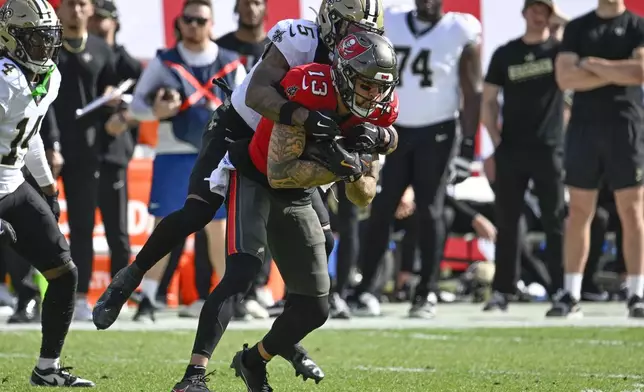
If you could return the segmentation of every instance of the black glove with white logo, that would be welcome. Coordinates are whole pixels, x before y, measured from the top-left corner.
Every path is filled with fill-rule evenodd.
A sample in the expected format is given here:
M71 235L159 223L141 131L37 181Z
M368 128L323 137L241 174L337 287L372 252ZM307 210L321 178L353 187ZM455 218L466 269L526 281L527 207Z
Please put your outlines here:
M364 123L356 126L344 132L345 139L343 144L348 150L369 153L373 153L384 154L388 153L395 144L396 136L393 129L376 126L368 123Z
M56 220L56 222L58 222L60 217L60 208L59 204L58 199L59 192L57 192L53 195L48 195L44 194L45 201L46 201L52 212Z
M350 182L355 181L361 177L365 169L365 165L360 158L360 154L356 152L349 152L335 141L329 140L325 141L307 141L307 145L300 159L307 159L315 162L321 165L341 179Z
M336 113L329 111L310 111L308 116L303 125L308 137L318 141L327 140L333 140L336 136L340 136L341 132L340 128L336 121Z
M0 219L0 244L15 244L17 240L15 231L10 223L4 220Z

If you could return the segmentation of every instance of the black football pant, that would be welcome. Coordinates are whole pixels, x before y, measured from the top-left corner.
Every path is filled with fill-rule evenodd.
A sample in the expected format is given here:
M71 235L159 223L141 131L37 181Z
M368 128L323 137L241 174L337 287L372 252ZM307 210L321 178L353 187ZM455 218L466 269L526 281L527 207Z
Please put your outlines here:
M545 257L551 280L551 285L547 287L549 294L553 294L563 286L563 228L565 213L563 175L563 152L559 149L552 147L521 149L502 144L495 151L496 168L495 197L496 222L498 233L496 247L496 271L493 283L493 289L501 293L514 294L519 276L520 233L524 231L521 226L521 219L525 206L525 194L531 179L534 186L534 193L538 198L541 211L541 219L547 242Z
M111 256L111 271L112 277L121 269L128 265L130 256L130 246L128 230L128 210L127 171L126 167L103 163L99 168L76 165L66 166L62 173L68 214L70 247L72 257L77 266L79 279L78 286L78 292L84 295L88 292L92 274L94 254L93 243L93 232L95 224L95 211L98 206L100 211Z
M398 149L387 157L381 173L381 191L374 199L363 242L360 248L360 264L362 268L363 280L356 290L355 296L370 290L376 277L380 261L388 247L395 211L406 188L411 184L414 189L417 214L420 234L419 243L421 258L421 280L417 288L417 296L425 296L432 292L437 292L440 263L443 253L443 246L446 236L446 230L443 211L449 164L455 154L460 138L456 121L449 121L421 128L412 128L398 127L399 143Z
M338 234L339 242L337 246L336 265L336 274L335 281L332 287L332 292L338 293L342 298L346 298L346 292L349 288L348 285L352 267L356 266L360 243L359 238L359 222L358 218L359 208L347 199L345 192L345 182L337 182L338 186L336 195L338 200L337 213L332 221L333 225L332 230Z

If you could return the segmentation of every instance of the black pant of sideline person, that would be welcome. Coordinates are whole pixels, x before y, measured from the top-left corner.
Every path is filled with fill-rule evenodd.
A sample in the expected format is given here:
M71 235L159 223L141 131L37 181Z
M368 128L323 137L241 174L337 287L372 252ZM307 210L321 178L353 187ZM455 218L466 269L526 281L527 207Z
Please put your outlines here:
M93 244L93 231L95 223L95 209L99 208L105 230L105 235L111 254L111 271L112 277L121 269L127 266L130 258L130 245L127 225L128 219L127 167L103 162L98 168L92 165L84 166L80 165L64 167L62 175L67 207L70 235L70 245L72 257L78 269L78 293L87 294L92 273L94 253Z
M376 313L374 306L369 306L361 296L368 291L374 280L381 260L389 244L390 233L396 209L405 190L409 185L413 186L421 236L419 242L422 264L420 278L410 315L416 317L432 317L434 312L434 304L428 299L429 293L437 293L440 263L442 257L446 234L445 222L443 218L443 211L449 166L460 140L460 134L456 121L452 120L420 128L406 128L398 126L399 144L398 149L388 156L382 169L381 192L377 194L373 202L365 234L365 239L360 248L360 262L362 267L363 279L350 301L358 303L359 307L367 305L370 314Z
M560 149L553 147L533 147L529 149L512 148L501 144L495 153L496 166L495 199L496 223L498 231L496 247L496 271L492 287L498 293L512 295L516 293L516 286L519 275L519 256L520 250L519 237L521 216L525 207L525 194L530 180L534 181L534 194L538 197L541 211L541 218L547 242L545 257L552 283L547 289L551 296L563 286L563 226L565 215L563 176L563 154Z

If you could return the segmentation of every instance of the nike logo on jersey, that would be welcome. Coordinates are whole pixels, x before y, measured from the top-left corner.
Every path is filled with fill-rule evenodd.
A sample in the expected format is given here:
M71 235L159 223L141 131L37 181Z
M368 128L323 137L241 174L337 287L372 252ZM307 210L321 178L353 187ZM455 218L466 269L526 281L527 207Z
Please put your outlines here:
M340 163L341 165L349 168L353 168L354 166L348 163L344 160L343 159Z
M327 128L330 126L323 124L319 121L318 120L317 126Z
M307 78L303 77L302 82L302 88L303 90L307 90L309 87L310 86L306 85L306 79Z

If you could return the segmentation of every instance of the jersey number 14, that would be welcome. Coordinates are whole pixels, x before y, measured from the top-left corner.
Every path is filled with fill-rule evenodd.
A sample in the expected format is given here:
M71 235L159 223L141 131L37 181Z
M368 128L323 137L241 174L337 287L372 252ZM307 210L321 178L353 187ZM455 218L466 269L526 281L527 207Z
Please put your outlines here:
M44 116L39 116L32 129L27 132L27 126L29 121L28 117L19 122L15 129L19 132L10 144L10 152L0 160L0 164L8 166L12 166L15 165L18 159L18 152L21 150L27 150L30 140L39 129Z
M411 74L420 76L420 87L433 87L432 76L432 71L430 67L430 61L431 51L423 48L415 57L411 63ZM402 75L408 62L411 51L411 47L395 47L396 54L402 57L399 63L399 82L398 87L403 87L403 79Z

